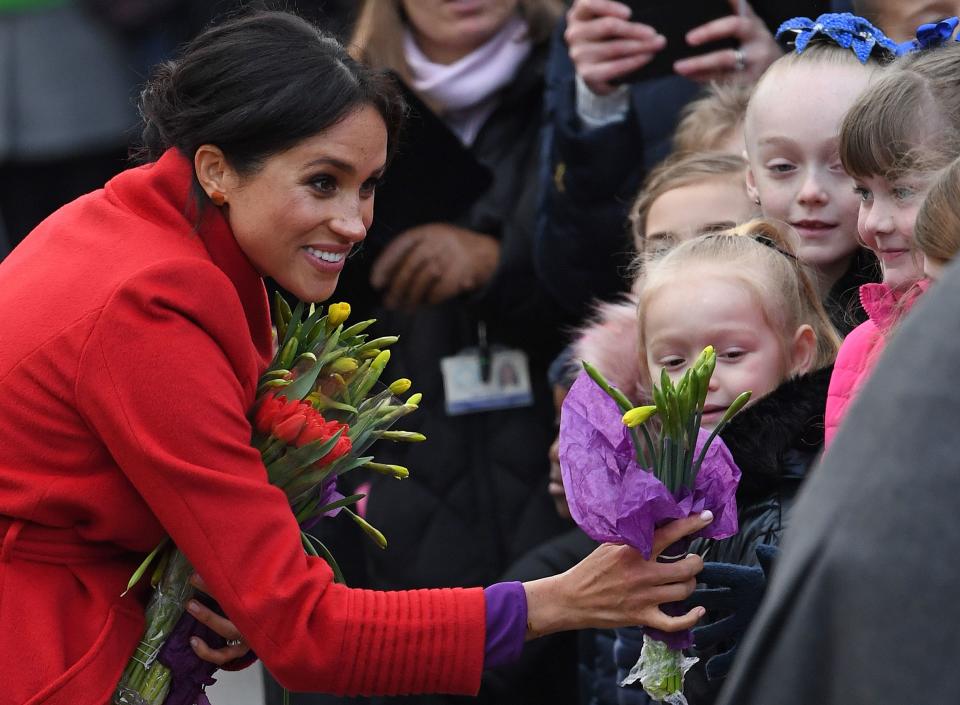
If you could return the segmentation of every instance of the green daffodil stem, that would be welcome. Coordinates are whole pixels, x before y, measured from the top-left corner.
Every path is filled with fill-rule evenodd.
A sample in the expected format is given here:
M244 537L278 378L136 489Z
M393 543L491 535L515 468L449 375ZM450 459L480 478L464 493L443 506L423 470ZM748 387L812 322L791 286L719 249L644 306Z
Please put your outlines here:
M693 467L692 477L696 478L707 452L713 441L722 431L732 418L742 410L751 397L751 392L747 391L739 395L727 409L720 421L713 430L703 447Z
M609 384L609 383L599 371L588 362L582 360L582 364L589 377L606 393L615 401L624 413L633 409L633 405L622 392Z

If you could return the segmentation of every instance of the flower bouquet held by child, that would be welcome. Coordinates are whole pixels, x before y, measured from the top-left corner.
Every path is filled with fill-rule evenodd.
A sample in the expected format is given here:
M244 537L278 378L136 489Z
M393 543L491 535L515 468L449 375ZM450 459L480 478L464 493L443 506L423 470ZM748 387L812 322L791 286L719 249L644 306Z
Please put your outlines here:
M374 457L363 455L375 440L424 441L423 435L388 430L398 419L416 409L421 395L415 393L404 403L396 398L410 389L410 380L402 379L377 391L378 381L390 357L388 347L398 340L393 336L370 339L364 332L374 321L370 320L343 327L351 309L346 303L332 304L327 310L299 304L293 312L279 295L275 305L279 349L260 380L252 421L252 446L259 449L270 483L283 490L298 521L306 553L327 559L339 583L344 579L329 549L309 532L322 518L345 512L382 549L387 545L383 535L348 507L363 498L362 493L345 497L336 490L337 477L360 466L401 479L408 476L406 468L372 462ZM189 582L194 570L182 553L167 539L148 556L129 581L128 590L150 569L153 594L147 607L145 632L123 674L114 696L114 705L186 705L206 701L202 691L216 667L198 658L186 642L200 625L182 607L195 590Z
M745 391L729 407L710 433L701 427L708 385L716 364L716 353L709 346L675 384L664 370L659 385L653 385L653 405L636 407L587 362L563 404L560 434L560 460L568 502L573 518L590 537L600 542L618 542L630 545L650 558L654 529L672 520L709 510L715 519L700 535L714 540L734 535L738 529L735 495L741 473L717 434L746 404L751 394ZM672 634L646 629L641 657L622 685L640 681L649 696L672 705L684 705L683 676L697 659L685 657L682 650L693 645L690 632ZM680 560L687 552L688 541L670 547L658 558L662 561ZM659 428L651 429L654 419Z

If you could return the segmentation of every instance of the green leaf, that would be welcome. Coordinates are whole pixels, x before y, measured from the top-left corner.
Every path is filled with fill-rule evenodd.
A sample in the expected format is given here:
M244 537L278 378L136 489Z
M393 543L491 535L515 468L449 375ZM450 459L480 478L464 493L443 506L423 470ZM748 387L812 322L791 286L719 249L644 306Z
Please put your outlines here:
M326 441L317 440L295 449L290 449L281 457L267 466L267 471L271 483L282 488L300 472L323 458L332 449L343 432L342 428Z
M322 541L311 535L304 532L300 532L305 545L310 544L308 552L312 555L326 560L330 566L336 582L342 584L346 584L343 574L332 554Z
M147 556L134 572L121 596L125 596L129 591L140 579L145 573L149 566L159 553L166 545L169 541L169 537L165 537Z

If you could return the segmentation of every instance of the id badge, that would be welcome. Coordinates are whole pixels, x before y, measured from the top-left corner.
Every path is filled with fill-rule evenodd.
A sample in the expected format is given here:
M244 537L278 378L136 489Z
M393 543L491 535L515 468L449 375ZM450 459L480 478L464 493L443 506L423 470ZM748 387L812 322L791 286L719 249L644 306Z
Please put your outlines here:
M485 382L481 371L481 358L478 351L470 350L441 360L441 369L444 383L446 410L449 415L456 415L529 406L533 403L528 360L524 352L513 349L496 349L491 352L488 378Z

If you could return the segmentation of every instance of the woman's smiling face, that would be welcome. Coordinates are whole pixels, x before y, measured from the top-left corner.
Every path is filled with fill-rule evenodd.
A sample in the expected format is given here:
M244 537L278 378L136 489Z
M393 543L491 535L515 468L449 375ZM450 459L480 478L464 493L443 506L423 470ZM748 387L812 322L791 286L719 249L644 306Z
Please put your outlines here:
M225 216L240 247L261 275L271 277L282 287L301 300L313 302L325 300L333 293L347 256L353 247L364 239L373 219L374 191L385 167L387 148L387 130L383 119L374 107L363 106L323 132L303 140L291 148L267 158L253 175L241 176L227 164L223 165L218 188L226 197ZM201 183L205 183L201 158L202 146L196 160Z

